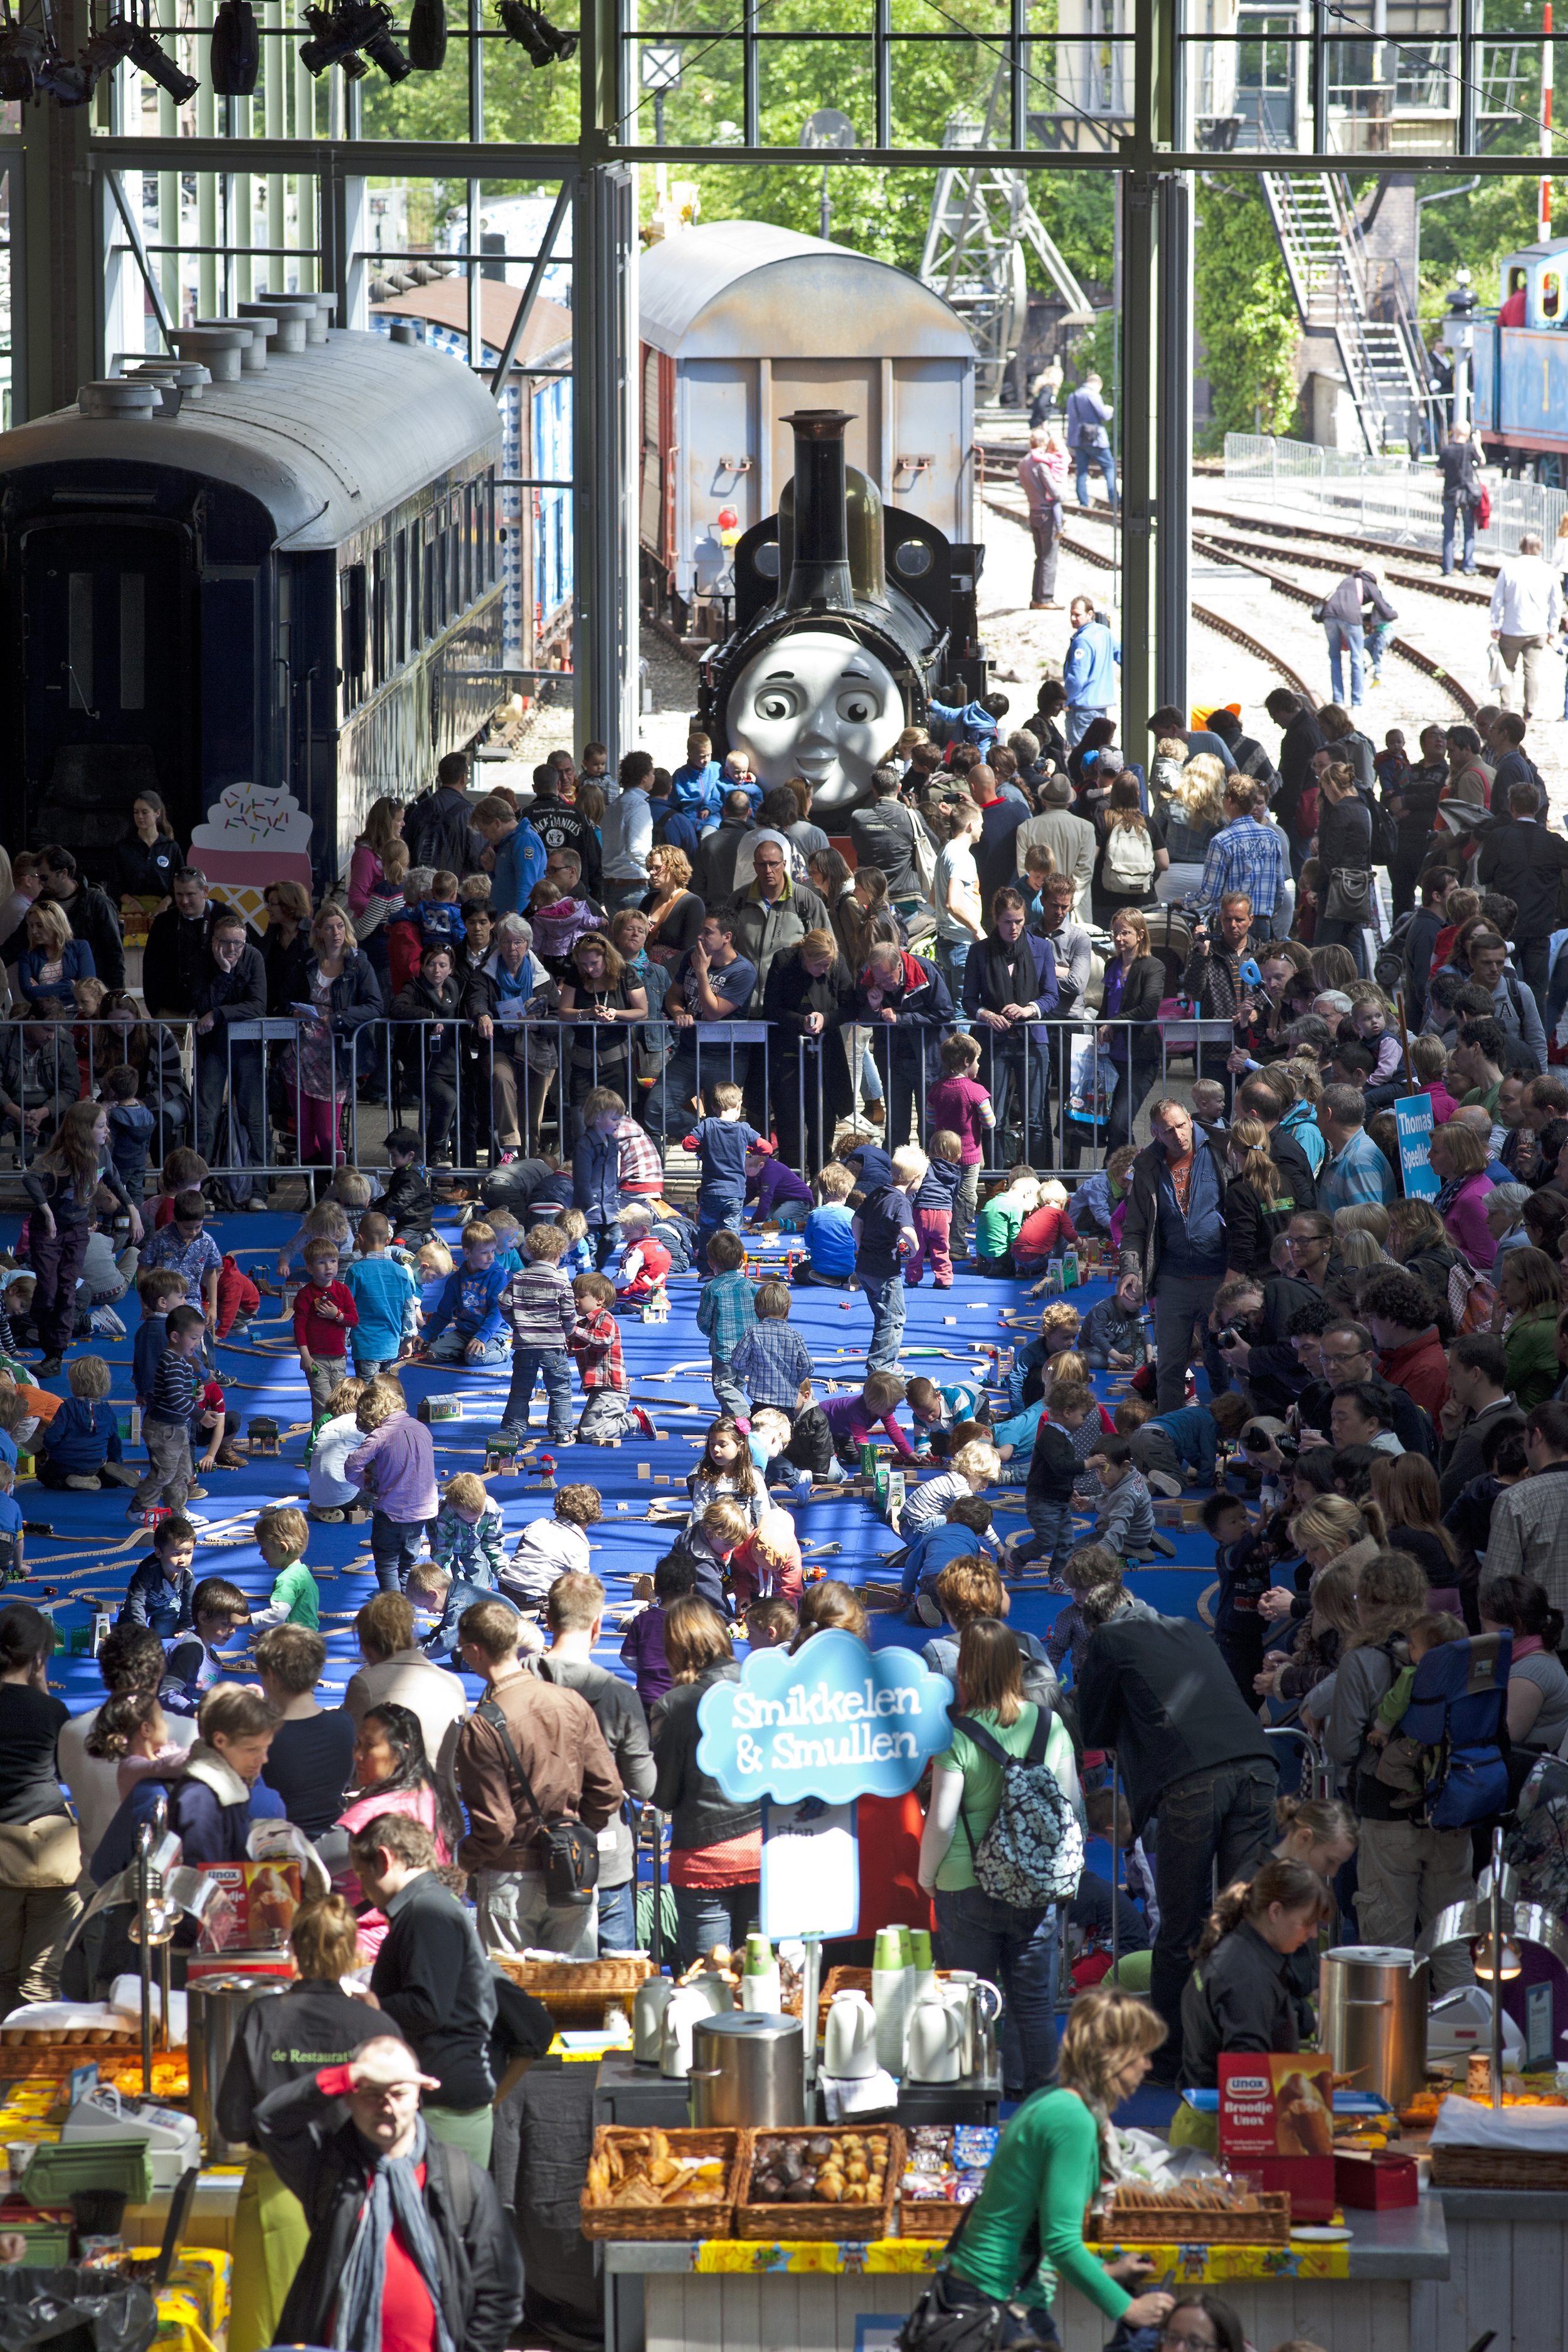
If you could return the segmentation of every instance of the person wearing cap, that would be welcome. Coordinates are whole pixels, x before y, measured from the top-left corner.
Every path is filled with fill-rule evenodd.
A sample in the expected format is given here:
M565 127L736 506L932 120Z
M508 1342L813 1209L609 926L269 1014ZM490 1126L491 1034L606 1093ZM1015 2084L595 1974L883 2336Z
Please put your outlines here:
M1070 877L1074 889L1073 913L1080 913L1087 908L1099 844L1092 824L1074 812L1072 786L1065 774L1049 776L1038 793L1039 814L1026 820L1013 836L1017 874L1023 875L1029 848L1038 845L1050 850L1058 877Z

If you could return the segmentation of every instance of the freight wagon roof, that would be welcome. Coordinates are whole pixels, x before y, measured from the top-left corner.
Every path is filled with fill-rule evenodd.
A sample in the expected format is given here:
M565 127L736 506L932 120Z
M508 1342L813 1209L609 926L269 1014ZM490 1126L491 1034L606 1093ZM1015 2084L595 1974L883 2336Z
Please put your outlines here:
M814 358L946 356L973 360L973 342L960 318L941 297L900 268L829 242L760 222L731 221L686 231L653 246L639 260L639 299L642 339L655 349L679 359L764 357L806 351Z
M73 406L0 435L0 478L41 466L68 465L79 472L75 490L132 486L137 466L169 467L243 489L269 511L290 552L333 548L443 473L500 444L499 413L483 383L455 359L422 346L396 344L382 334L341 331L300 353L271 356L265 373L207 387L175 417L138 421L85 417ZM112 484L98 473L99 466L114 469Z

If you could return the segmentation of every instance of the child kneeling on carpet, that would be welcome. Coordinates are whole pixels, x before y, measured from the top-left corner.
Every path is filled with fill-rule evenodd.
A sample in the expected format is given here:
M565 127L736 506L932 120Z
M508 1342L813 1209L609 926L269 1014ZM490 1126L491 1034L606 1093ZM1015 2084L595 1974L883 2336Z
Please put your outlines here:
M943 1570L954 1559L994 1554L991 1507L981 1496L967 1494L952 1498L943 1506L941 1518L927 1525L909 1547L903 1561L900 1587L906 1622L934 1625L940 1622L940 1612L931 1596Z
M733 1552L729 1562L736 1614L743 1618L754 1600L777 1595L797 1610L804 1593L804 1564L797 1533L792 1517L785 1510L767 1509L743 1543Z
M796 1285L814 1284L847 1289L854 1286L856 1247L851 1213L845 1204L856 1183L850 1170L836 1161L827 1163L816 1179L816 1205L807 1215L803 1228L807 1255L796 1263L793 1277Z
M555 1580L563 1575L591 1572L591 1549L586 1530L603 1518L600 1492L587 1483L574 1483L557 1489L552 1515L536 1517L523 1528L510 1561L503 1561L499 1571L499 1591L521 1609L533 1610L542 1606Z
M110 1369L102 1358L91 1354L74 1360L67 1368L70 1394L48 1426L35 1468L39 1483L47 1488L99 1491L102 1486L137 1484L137 1473L122 1465L117 1412L107 1401L110 1385Z
M579 1274L572 1286L579 1316L569 1342L585 1399L576 1431L577 1443L607 1444L633 1427L650 1437L655 1433L647 1415L631 1403L618 1323L611 1311L616 1297L613 1285L600 1273Z
M153 1534L153 1551L133 1571L116 1624L146 1628L166 1641L191 1629L192 1603L196 1585L193 1568L196 1541L195 1531L189 1520L176 1514L160 1519Z
M447 1481L441 1507L430 1533L430 1558L456 1580L484 1587L486 1593L495 1589L505 1565L502 1507L491 1498L481 1475L460 1472Z
M165 1711L187 1716L198 1714L206 1693L231 1671L217 1653L249 1619L248 1603L240 1590L226 1579L210 1576L197 1584L192 1597L192 1630L174 1643L167 1654L166 1670L158 1693Z
M1085 1465L1097 1472L1104 1497L1096 1515L1094 1539L1122 1558L1149 1549L1156 1531L1152 1499L1142 1475L1133 1466L1131 1441L1115 1435L1099 1440Z
M326 1402L326 1418L316 1427L309 1445L309 1517L321 1523L362 1522L367 1516L358 1485L346 1477L344 1468L349 1454L360 1444L362 1433L355 1417L358 1404L369 1382L353 1377L340 1381Z
M695 1591L723 1615L728 1623L731 1613L725 1589L731 1555L748 1539L752 1525L743 1506L730 1497L709 1504L699 1518L680 1532L672 1557L689 1560L695 1571Z
M953 1452L949 1468L908 1494L900 1520L900 1531L909 1539L939 1517L946 1502L966 1494L977 1495L997 1477L1000 1465L994 1446L984 1438L973 1437Z
M449 1658L458 1648L459 1624L466 1610L480 1601L499 1601L510 1608L515 1607L506 1591L454 1578L433 1559L416 1560L409 1575L408 1598L440 1613L438 1622L419 1643L424 1654L437 1662ZM526 1656L542 1650L542 1636L536 1626L519 1614L518 1643L520 1656Z

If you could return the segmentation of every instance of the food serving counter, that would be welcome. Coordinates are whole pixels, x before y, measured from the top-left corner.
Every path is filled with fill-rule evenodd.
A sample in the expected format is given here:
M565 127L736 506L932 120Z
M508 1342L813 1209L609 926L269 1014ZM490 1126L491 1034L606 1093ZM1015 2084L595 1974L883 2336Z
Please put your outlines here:
M894 2238L867 2242L773 2242L731 2239L658 2243L611 2241L602 2244L606 2352L721 2352L742 2344L759 2352L855 2352L861 2317L906 2315L947 2250L941 2241ZM1449 2245L1442 2201L1426 2194L1415 2208L1346 2212L1349 2241L1330 2244L1296 2241L1284 2247L1146 2248L1160 2273L1172 2268L1188 2284L1213 2283L1239 2311L1248 2340L1263 2347L1299 2336L1343 2352L1429 2352L1436 2341L1423 2320L1449 2274ZM1063 2291L1054 2311L1066 2352L1101 2352L1110 2328L1101 2315L1074 2292ZM1551 2278L1559 2306L1555 2334L1518 2337L1534 2352L1553 2352L1563 2344L1563 2257L1560 2234ZM1465 2347L1451 2331L1441 2338L1441 2352ZM1568 2219L1568 2194L1553 2200Z

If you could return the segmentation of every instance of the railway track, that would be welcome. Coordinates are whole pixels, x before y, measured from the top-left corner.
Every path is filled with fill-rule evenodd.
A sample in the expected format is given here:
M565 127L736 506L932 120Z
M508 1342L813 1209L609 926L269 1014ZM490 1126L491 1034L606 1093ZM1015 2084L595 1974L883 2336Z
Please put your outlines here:
M1234 521L1231 531L1207 531L1205 536L1212 544L1245 555L1273 555L1300 565L1342 574L1345 568L1343 554L1296 543L1296 534L1290 534L1289 543L1272 544L1254 537L1234 536ZM1385 563L1379 566L1380 577L1386 583L1471 605L1489 606L1490 591L1447 577L1394 569ZM1245 527L1248 534L1265 528L1247 521Z
M1310 608L1320 600L1316 593L1257 558L1238 553L1237 541L1194 532L1192 542L1194 551L1225 562L1237 562L1268 583L1278 593ZM1259 656L1284 676L1290 686L1314 709L1321 699L1278 655L1220 614L1193 604L1193 615ZM1394 636L1387 648L1436 683L1458 702L1466 718L1472 718L1478 707L1474 698L1439 662L1406 639ZM1064 530L1060 542L1100 568L1114 569L1114 558L1100 549L1090 549L1082 539L1069 539ZM1025 527L1026 518L994 498L985 497L985 505ZM1107 509L1090 509L1093 520L1110 525L1112 520ZM1411 583L1429 592L1434 583L1422 580ZM1088 519L1080 511L1072 516L1076 527ZM1469 590L1466 600L1480 593Z
M1277 537L1396 558L1401 562L1428 567L1435 578L1414 574L1406 575L1403 583L1470 599L1485 592L1466 589L1463 583L1449 583L1442 573L1440 556L1422 549L1398 546L1385 540L1349 532L1316 529L1293 520L1287 521L1236 513L1233 509L1194 505L1191 510L1194 519ZM1007 469L1009 478L1024 450L1001 444L978 444L983 463ZM1479 574L1490 582L1496 579L1500 566L1495 560L1481 559L1477 562ZM1091 508L1089 518L1097 522L1111 520L1107 509Z
M1224 541L1213 541L1194 533L1192 541L1194 551L1226 561L1241 562L1244 568L1267 581L1274 591L1310 608L1320 601L1315 592L1255 559L1241 558L1232 554ZM1388 639L1388 649L1436 682L1458 702L1467 718L1473 717L1478 706L1474 698L1439 662L1406 640L1396 635Z
M1260 660L1276 671L1291 691L1299 695L1310 709L1318 708L1319 698L1306 681L1274 650L1222 614L1194 604L1190 606L1194 618ZM1062 531L1058 544L1097 569L1115 570L1114 559L1104 551ZM986 509L1026 530L1026 518L1006 505L982 493Z

